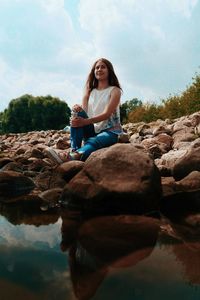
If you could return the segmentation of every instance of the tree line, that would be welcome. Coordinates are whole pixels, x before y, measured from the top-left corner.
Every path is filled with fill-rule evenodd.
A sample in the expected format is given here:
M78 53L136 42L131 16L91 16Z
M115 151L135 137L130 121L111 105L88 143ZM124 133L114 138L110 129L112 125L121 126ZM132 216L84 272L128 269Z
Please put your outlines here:
M35 97L31 95L27 94L15 99L11 100L7 109L0 113L0 133L16 133L33 131L38 130L48 130L52 129L57 130L63 129L67 125L69 125L70 115L71 117L71 111L67 103L55 97L49 96L39 96ZM140 99L134 98L123 103L120 107L120 115L123 124L130 122L134 123L143 121L147 123L159 119L173 119L178 118L184 115L188 115L200 110L200 75L196 74L191 85L180 95L170 95L167 99L163 99L160 104L152 103L143 103Z

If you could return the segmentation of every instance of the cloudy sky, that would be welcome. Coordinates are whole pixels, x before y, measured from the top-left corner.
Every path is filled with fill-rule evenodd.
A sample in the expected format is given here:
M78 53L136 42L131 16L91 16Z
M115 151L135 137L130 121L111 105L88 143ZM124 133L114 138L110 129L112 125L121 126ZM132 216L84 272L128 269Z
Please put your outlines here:
M0 0L0 112L5 109L11 99L16 98L24 94L41 95L52 95L66 101L70 107L74 104L81 101L85 81L92 65L97 58L104 57L112 62L124 92L122 98L122 102L136 97L143 101L157 102L171 94L180 94L192 81L192 77L199 73L200 59L200 0L64 0Z

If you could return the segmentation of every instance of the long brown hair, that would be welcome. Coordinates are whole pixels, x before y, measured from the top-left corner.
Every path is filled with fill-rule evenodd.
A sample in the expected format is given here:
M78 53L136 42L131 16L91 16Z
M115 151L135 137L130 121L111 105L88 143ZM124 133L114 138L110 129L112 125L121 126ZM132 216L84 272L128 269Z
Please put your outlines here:
M95 70L96 64L100 61L106 64L106 65L108 69L108 81L110 86L116 86L122 90L122 89L119 82L114 70L113 66L111 62L104 58L100 58L94 63L90 72L87 79L86 84L86 88L87 86L90 90L91 91L98 86L98 81L95 76Z

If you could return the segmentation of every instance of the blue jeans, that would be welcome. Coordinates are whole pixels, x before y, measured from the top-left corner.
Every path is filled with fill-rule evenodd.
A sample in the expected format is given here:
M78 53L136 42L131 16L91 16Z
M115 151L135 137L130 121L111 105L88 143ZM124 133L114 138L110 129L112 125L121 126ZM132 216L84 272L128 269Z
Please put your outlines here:
M72 151L82 152L83 154L81 160L85 161L91 153L99 149L110 146L118 142L118 135L110 131L103 131L97 134L95 133L94 126L93 124L92 124L81 127L71 127L70 130L70 135L71 145ZM78 113L78 116L85 118L89 118L84 110L83 109L82 111ZM84 145L81 147L83 141L84 141Z

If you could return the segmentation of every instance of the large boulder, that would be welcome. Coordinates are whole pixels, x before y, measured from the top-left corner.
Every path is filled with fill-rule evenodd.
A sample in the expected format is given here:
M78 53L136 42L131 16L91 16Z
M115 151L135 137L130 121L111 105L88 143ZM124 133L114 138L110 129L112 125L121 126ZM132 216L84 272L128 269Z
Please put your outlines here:
M161 193L161 183L160 174L151 157L147 151L141 145L125 144L116 144L108 148L101 149L91 154L85 163L82 170L65 186L63 194L63 202L68 208L75 209L84 209L88 212L92 212L103 213L107 212L112 213L127 211L134 213L144 213L159 209Z

